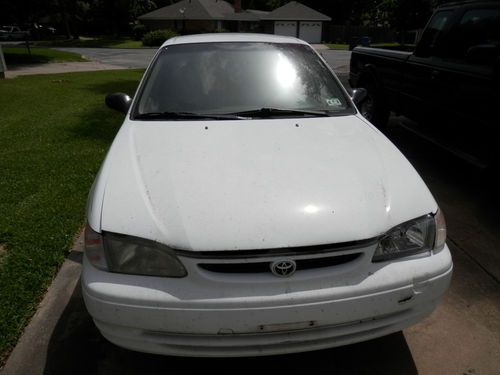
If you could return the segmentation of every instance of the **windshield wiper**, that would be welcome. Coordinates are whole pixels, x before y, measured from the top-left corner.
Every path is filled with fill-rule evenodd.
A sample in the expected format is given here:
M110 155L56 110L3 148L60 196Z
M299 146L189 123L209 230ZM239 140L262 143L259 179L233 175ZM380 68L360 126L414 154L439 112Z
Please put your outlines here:
M329 111L304 110L295 109L291 109L269 108L265 107L263 108L250 110L232 113L232 115L244 116L257 117L275 117L282 116L286 117L298 115L303 116L328 117L330 116Z
M207 114L187 112L171 112L168 111L164 112L152 112L136 114L133 119L150 120L165 120L188 119L206 119L229 120L234 120L245 119L245 117L235 114Z

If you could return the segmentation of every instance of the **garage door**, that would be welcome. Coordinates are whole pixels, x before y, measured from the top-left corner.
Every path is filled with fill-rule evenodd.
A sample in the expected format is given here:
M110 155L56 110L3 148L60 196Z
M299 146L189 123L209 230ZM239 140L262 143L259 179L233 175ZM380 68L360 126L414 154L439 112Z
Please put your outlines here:
M299 38L309 43L320 43L322 35L322 22L300 22Z
M297 22L291 22L275 21L274 30L274 34L279 35L296 37L296 34Z

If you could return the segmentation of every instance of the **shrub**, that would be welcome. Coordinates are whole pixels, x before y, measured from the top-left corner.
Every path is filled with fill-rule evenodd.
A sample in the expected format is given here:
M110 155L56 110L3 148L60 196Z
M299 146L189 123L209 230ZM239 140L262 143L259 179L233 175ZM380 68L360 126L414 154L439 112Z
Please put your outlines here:
M177 33L171 30L156 30L147 33L143 36L142 41L143 45L146 46L160 46L167 40L173 37L178 35Z
M135 24L132 29L134 40L142 40L143 36L146 34L147 30L145 25L139 24Z

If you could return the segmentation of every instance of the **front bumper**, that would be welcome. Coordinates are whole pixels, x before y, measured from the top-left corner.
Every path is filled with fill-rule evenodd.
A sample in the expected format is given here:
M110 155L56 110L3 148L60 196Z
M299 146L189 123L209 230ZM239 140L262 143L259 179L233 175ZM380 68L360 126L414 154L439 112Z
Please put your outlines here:
M247 356L279 354L314 350L349 344L374 338L398 331L424 318L436 307L451 282L452 264L449 251L446 246L440 253L404 260L373 264L367 256L351 265L325 270L299 273L288 279L281 279L271 276L258 279L248 275L240 278L194 271L195 262L188 259L181 259L188 269L189 277L182 279L174 279L114 274L97 270L89 264L85 256L82 284L85 303L99 330L110 341L120 346L134 350L160 354L186 356Z

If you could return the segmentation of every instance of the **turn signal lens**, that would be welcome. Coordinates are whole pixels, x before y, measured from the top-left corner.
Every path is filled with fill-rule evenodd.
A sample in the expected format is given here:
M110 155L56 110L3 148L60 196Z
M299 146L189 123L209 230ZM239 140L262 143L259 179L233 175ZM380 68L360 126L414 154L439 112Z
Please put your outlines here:
M108 270L108 267L104 251L103 243L103 239L101 234L95 231L87 224L85 228L85 254L90 263L95 267L102 270Z
M436 234L434 248L434 252L438 252L444 248L446 240L447 234L447 232L445 218L443 213L439 208L434 217L436 229Z

